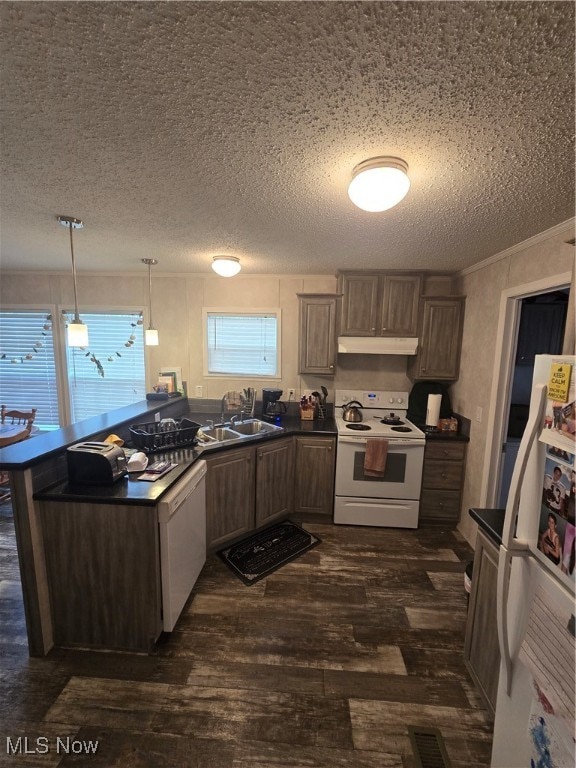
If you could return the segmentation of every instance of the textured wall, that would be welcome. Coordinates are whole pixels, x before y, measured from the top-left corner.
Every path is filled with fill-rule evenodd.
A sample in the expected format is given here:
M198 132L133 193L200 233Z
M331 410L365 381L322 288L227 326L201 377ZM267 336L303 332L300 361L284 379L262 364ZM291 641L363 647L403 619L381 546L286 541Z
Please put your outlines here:
M202 385L204 397L217 398L229 389L253 384L257 389L274 384L285 390L292 386L298 391L311 391L325 383L331 394L336 387L410 390L411 383L406 374L406 356L340 356L336 378L298 375L298 293L335 293L336 277L326 275L294 276L277 275L239 276L231 280L202 275L169 275L155 274L152 282L153 318L160 335L160 346L148 348L148 387L152 385L161 366L180 366L192 397L195 385ZM203 377L202 338L202 307L233 308L282 308L282 377L278 383ZM2 306L15 305L38 306L53 311L58 304L73 306L72 284L70 275L27 273L3 273L0 288L0 302ZM80 311L102 307L146 309L148 304L148 276L107 275L78 276L78 291Z
M562 232L557 231L547 239L534 244L527 243L524 248L462 276L457 281L458 292L467 296L462 349L461 375L459 380L451 389L453 409L471 420L471 439L469 447L460 529L469 541L473 541L476 534L476 525L468 515L469 507L486 506L480 494L487 450L486 443L492 383L494 368L500 362L495 360L500 306L502 292L546 277L572 272L574 264L574 247L565 241L574 236L572 224ZM482 422L476 421L476 411L478 407L482 408Z

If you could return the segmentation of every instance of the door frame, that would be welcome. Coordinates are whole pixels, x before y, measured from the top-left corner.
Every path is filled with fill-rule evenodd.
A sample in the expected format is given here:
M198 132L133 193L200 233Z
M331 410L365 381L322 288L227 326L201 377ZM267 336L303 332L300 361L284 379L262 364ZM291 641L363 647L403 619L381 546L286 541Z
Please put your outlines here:
M498 503L502 464L502 445L505 441L504 431L510 402L512 382L522 299L564 288L571 288L572 273L565 272L504 290L501 294L492 383L489 404L488 426L486 436L484 463L480 495L482 500L481 506L488 508L496 508Z

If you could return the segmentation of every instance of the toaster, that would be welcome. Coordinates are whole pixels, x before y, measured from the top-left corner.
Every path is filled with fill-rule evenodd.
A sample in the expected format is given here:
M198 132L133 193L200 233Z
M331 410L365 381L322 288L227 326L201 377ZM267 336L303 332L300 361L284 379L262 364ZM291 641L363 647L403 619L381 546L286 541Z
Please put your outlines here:
M68 476L69 484L111 485L122 478L127 471L127 461L123 450L115 444L100 442L82 442L68 448L66 454L67 458Z

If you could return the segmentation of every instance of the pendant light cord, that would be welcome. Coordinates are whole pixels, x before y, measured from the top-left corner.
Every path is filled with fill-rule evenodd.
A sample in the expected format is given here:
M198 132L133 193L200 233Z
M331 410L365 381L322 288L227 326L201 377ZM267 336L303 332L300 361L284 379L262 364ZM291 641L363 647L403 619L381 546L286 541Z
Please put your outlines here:
M154 328L153 324L152 315L152 300L151 302L152 292L151 269L152 264L150 263L148 264L149 278L149 330Z
M70 222L66 225L69 227L70 235L71 256L72 262L73 286L74 292L75 316L74 321L76 323L80 323L78 307L77 294L76 275L75 260L73 244L73 229L72 222Z

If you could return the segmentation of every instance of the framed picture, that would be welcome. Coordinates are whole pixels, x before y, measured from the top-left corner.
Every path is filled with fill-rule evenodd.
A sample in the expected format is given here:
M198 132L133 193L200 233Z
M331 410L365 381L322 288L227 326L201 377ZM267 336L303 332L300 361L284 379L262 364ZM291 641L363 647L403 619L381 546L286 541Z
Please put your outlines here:
M160 369L159 376L172 376L174 381L174 392L183 392L182 377L182 371L181 367L161 367Z
M158 380L158 390L167 392L172 393L177 391L176 386L176 375L173 371L172 373L163 373L159 375Z

